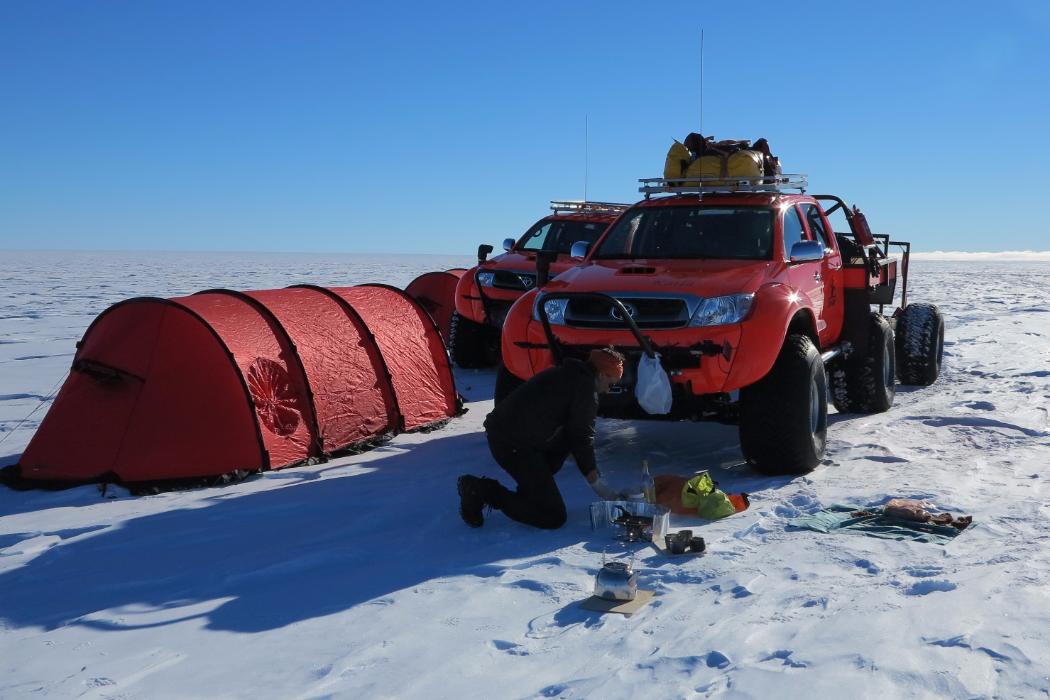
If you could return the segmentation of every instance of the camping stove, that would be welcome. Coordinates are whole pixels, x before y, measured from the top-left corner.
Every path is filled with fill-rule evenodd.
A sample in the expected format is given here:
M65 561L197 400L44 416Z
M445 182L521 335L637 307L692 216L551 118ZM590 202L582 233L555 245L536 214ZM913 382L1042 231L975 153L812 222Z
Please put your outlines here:
M596 576L595 585L595 595L603 599L619 601L633 601L637 593L637 573L633 569L633 562L614 561L606 562L603 554L603 565Z

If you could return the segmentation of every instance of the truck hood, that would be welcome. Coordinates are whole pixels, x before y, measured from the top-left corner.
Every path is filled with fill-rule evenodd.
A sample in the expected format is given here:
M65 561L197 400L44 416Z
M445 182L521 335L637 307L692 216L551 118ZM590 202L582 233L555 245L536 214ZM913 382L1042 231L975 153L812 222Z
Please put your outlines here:
M690 294L705 297L755 292L761 284L773 275L775 263L770 261L712 260L657 260L635 259L631 260L596 260L570 269L548 284L547 291L603 292L608 293L625 292L640 293L649 292Z
M510 251L495 257L478 267L479 269L488 270L504 270L522 272L536 272L536 253L525 253L517 251ZM559 274L576 264L568 255L562 254L551 265L551 275Z

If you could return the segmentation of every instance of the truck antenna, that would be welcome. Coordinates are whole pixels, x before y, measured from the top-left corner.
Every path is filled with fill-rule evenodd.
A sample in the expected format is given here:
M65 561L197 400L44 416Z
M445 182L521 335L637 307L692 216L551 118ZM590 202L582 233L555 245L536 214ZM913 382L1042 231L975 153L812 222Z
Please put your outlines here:
M699 116L699 121L700 133L703 134L703 91L704 73L703 69L704 61L704 31L701 27L700 48L700 61L699 65L700 71L699 94L699 107L700 111Z
M589 152L589 132L588 115L585 113L585 161L584 184L584 195L583 200L587 202L588 188L588 170L589 162L588 164Z

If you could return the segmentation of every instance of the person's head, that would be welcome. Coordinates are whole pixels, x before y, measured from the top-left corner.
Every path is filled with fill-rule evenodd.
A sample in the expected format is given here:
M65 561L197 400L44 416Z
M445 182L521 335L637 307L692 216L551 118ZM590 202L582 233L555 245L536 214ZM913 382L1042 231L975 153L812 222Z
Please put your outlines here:
M624 356L612 348L608 347L592 350L588 357L588 362L595 368L597 376L596 386L598 393L606 393L612 385L616 384L622 379L624 367Z

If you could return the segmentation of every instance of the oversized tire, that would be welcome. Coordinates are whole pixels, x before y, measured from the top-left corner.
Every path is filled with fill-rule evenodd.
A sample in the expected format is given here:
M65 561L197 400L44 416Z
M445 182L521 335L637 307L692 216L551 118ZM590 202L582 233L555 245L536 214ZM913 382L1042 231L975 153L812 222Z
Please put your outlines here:
M803 335L789 335L773 367L763 379L741 390L739 436L744 457L755 470L770 475L808 473L819 463L825 452L827 427L827 380L821 356L811 340Z
M519 378L508 370L501 361L498 367L494 391L494 403L497 405L518 387L526 382Z
M832 401L837 410L842 413L877 413L887 411L891 406L895 397L896 368L894 334L885 318L876 313L872 313L869 320L867 349L855 350L845 359L836 360L830 370L830 390Z
M493 333L489 328L463 317L457 312L453 312L450 325L449 343L452 360L460 367L469 369L490 367L494 364L491 347L492 343L491 337Z
M944 340L944 321L939 309L933 304L917 303L908 305L899 316L897 320L896 345L896 355L898 376L902 384L927 386L934 383L939 376L942 364Z

